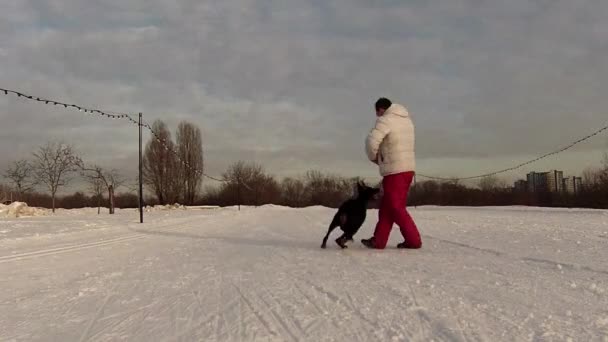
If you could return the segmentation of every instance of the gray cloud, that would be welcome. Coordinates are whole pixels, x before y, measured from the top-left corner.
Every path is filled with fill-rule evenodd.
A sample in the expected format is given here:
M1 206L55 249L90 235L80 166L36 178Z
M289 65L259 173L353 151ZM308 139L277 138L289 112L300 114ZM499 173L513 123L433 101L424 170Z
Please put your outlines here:
M202 127L210 174L219 174L228 164L241 158L260 162L277 175L294 174L312 167L351 175L376 176L376 171L363 155L363 138L373 123L372 103L379 96L388 96L408 106L417 125L417 149L420 171L433 174L465 175L493 170L560 146L605 123L607 75L608 24L604 19L608 4L600 0L554 1L528 0L500 1L458 0L416 1L277 1L244 0L227 2L114 0L95 3L73 1L11 1L0 4L0 77L2 85L42 96L119 111L144 112L146 120L163 119L174 129L182 118ZM135 172L136 127L6 97L0 97L0 167L12 159L28 155L38 145L51 138L59 137L74 143L87 158ZM571 169L595 162L596 152L607 145L601 137L586 144L568 158L555 158L542 166Z

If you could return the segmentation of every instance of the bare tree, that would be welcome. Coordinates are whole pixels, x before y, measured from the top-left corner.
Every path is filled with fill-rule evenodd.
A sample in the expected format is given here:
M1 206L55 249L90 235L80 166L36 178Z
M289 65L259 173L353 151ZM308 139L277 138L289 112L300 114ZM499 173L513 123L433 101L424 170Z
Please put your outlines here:
M604 152L603 162L603 166L600 171L599 180L601 184L604 189L608 189L608 152L606 152L605 154Z
M337 175L329 174L325 174L317 170L308 170L304 177L306 189L308 205L321 205L331 207L335 207L353 194L353 190L355 189L353 181L344 178Z
M59 142L49 142L44 146L40 147L38 151L33 154L35 158L33 165L37 181L42 184L46 185L52 197L52 211L55 212L55 205L56 193L60 188L65 186L71 181L70 174L76 171L79 160L72 146Z
M98 214L100 214L101 203L103 199L103 194L106 188L104 182L95 174L85 174L86 179L89 184L89 190L93 193L94 197L97 201L98 210Z
M126 180L117 170L113 169L104 173L103 174L103 180L107 187L109 193L110 207L110 214L115 214L115 190L119 187L123 186L126 182Z
M135 179L129 179L125 180L125 184L123 184L123 185L129 193L134 193L137 195L139 192L139 175L137 175L133 178Z
M495 175L492 175L481 178L479 182L479 187L484 191L492 191L500 188L504 188L506 187L506 183L505 181L500 179L496 176Z
M9 179L13 183L16 190L21 201L23 199L23 195L29 192L33 191L36 184L34 177L34 171L32 165L26 160L18 160L13 163L12 166L7 169L4 175L5 178Z
M306 188L304 182L298 179L287 177L282 180L281 185L282 199L281 204L293 207L301 207L307 204Z
M225 181L221 187L220 194L224 201L227 202L240 204L251 205L258 205L272 203L277 203L280 199L280 187L272 175L266 174L262 166L256 163L248 163L240 161L231 165L223 175Z
M8 186L1 184L0 185L0 203L2 203L6 201L9 201L10 197L10 189Z
M202 173L197 173L203 171L203 152L201 134L200 129L192 124L187 122L183 122L179 124L176 139L180 158L185 163L180 163L181 172L179 176L180 182L180 192L183 196L184 204L192 205L195 201L200 189L202 182Z
M90 167L86 167L82 162L79 166L83 172L83 176L89 181L90 188L98 197L98 213L100 210L100 203L103 190L108 190L109 210L110 215L115 213L115 198L114 193L117 188L124 185L126 183L126 179L120 175L118 171L114 169L107 171L97 165Z
M602 171L600 168L588 167L583 170L582 177L583 185L589 188L593 188L598 186L601 182L601 177Z
M175 149L175 145L171 139L171 135L164 122L160 120L156 120L153 125L153 130L161 141L158 141L154 135L146 145L143 163L143 180L145 184L151 186L153 192L156 196L160 204L175 203L179 198L179 170L177 158L173 152Z

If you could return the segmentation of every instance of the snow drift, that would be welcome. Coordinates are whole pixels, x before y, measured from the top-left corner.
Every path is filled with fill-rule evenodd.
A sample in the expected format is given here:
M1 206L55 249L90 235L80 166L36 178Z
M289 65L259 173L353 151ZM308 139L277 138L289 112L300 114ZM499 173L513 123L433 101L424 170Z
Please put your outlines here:
M21 202L14 202L9 205L0 204L0 217L4 217L15 218L27 216L43 216L48 214L48 209L33 207L28 207L27 203Z
M144 209L145 212L159 211L174 210L185 210L188 208L184 205L177 203L174 204L161 205L149 206L145 206Z

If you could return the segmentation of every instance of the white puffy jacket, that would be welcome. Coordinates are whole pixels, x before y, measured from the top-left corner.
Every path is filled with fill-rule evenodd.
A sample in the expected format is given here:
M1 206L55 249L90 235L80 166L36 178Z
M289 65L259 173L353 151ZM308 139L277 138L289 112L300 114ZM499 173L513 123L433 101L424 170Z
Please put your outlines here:
M367 137L365 146L367 155L370 160L376 162L379 166L379 171L382 176L409 171L415 171L415 151L414 153L415 140L414 125L407 110L403 105L397 104L392 104L385 112L382 116L378 117L375 126L370 132Z

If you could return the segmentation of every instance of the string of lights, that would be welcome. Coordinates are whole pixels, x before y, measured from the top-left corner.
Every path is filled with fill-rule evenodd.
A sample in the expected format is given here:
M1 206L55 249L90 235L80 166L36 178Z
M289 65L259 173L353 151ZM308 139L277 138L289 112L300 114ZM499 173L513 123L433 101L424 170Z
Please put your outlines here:
M418 173L417 176L429 179L447 181L457 181L477 179L496 175L515 170L538 161L547 157L561 153L573 147L578 144L596 136L604 131L608 130L608 125L607 125L588 135L571 143L563 148L547 153L538 157L508 168L475 176L463 177L455 177L451 178L434 176ZM43 102L48 105L62 106L65 108L73 108L86 113L96 114L113 119L126 119L134 124L139 125L139 122L126 113L121 113L89 108L78 105L65 103L60 101L37 97L10 89L0 88L0 92L4 92L5 95L12 94L31 100L39 102ZM142 123L141 126L149 130L156 140L168 151L175 155L180 163L181 163L197 174L218 182L227 182L227 180L208 175L201 170L192 167L187 161L183 160L177 151L170 148L167 144L153 129L148 123ZM253 190L246 184L241 184L248 189Z
M140 125L138 121L132 118L129 114L91 108L74 104L71 104L60 101L48 99L30 95L10 89L0 88L0 93L2 92L6 95L13 94L20 98L22 97L26 99L47 104L47 105L62 106L65 108L73 108L85 113L90 113L113 119L125 119L136 125ZM222 179L205 174L203 171L190 166L188 162L182 160L178 152L168 147L165 141L160 138L148 123L142 123L142 126L148 129L159 143L167 150L173 153L181 163L197 174L215 181L222 182L227 181ZM252 189L245 184L241 184L250 190Z
M528 161L519 164L515 166L500 170L484 174L474 176L455 178L450 178L431 176L423 174L417 173L417 176L420 176L424 178L437 180L448 181L455 181L468 180L482 178L496 175L501 174L507 172L516 170L522 167L533 163L550 156L558 154L567 150L582 142L583 142L596 136L604 131L608 130L608 125L607 125L588 135L575 141L568 145L560 149L550 152Z
M120 113L96 109L89 108L82 106L44 98L37 97L12 90L3 88L0 88L0 92L4 92L5 95L13 94L18 97L22 97L26 99L35 101L39 102L43 102L48 105L61 106L65 108L73 108L86 113L96 114L113 119L127 119L133 123L138 124L138 122L132 118L129 114L124 113Z

